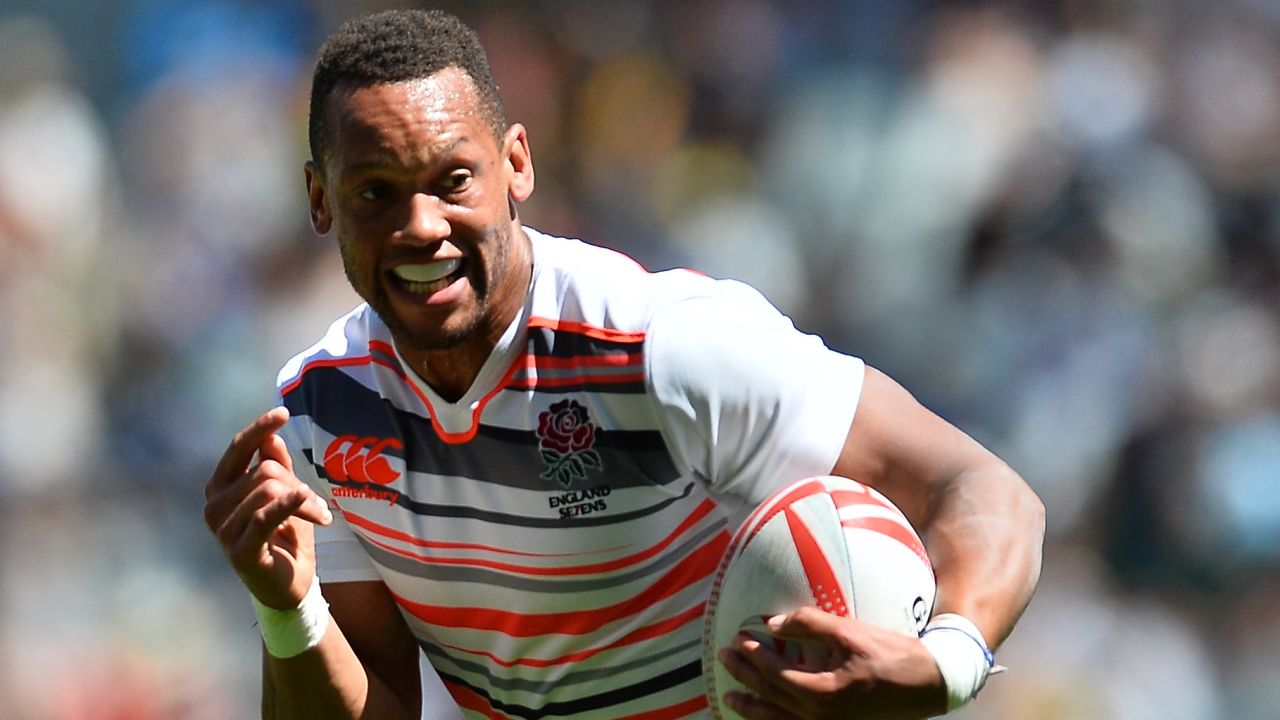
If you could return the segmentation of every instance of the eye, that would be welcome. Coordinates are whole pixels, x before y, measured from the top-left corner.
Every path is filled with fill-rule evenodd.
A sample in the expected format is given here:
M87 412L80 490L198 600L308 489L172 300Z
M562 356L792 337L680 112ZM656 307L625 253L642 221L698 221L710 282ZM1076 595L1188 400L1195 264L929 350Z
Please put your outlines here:
M466 189L470 184L473 178L470 171L462 169L458 169L449 173L444 179L441 184L444 189L448 192L458 192Z
M385 183L371 183L358 188L355 195L360 199L367 202L377 202L386 199L392 194L392 190L391 186Z

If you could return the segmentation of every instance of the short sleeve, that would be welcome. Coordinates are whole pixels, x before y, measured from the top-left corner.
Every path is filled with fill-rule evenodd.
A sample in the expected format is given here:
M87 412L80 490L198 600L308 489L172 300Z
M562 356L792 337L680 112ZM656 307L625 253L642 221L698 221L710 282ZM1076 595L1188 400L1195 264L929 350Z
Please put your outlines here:
M705 477L714 492L731 494L754 504L794 480L831 472L842 449L858 403L865 369L862 360L830 350L819 337L801 332L756 290L735 281L716 281L712 292L676 300L655 311L646 334L646 368L667 441L679 466Z
M280 433L288 447L296 476L327 500L334 519L329 525L315 525L317 571L322 583L382 580L361 543L343 517L333 498L329 485L317 472L311 459L314 455L311 418L304 416L291 416Z

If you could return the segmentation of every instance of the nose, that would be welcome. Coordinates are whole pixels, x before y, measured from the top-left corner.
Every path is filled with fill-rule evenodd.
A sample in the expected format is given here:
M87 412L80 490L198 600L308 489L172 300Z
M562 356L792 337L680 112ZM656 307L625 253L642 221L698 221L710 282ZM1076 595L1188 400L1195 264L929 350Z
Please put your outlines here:
M394 237L397 241L408 244L430 244L449 237L451 228L444 214L445 209L441 199L431 194L423 193L415 193L410 199L404 224Z

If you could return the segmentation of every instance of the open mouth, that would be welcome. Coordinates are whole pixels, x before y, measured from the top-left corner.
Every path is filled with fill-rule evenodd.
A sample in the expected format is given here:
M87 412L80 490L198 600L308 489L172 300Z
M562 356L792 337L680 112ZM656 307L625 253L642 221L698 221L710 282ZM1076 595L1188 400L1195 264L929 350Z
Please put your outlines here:
M465 274L465 262L461 257L418 264L403 264L390 269L390 275L396 285L408 293L422 295L434 293L447 287Z

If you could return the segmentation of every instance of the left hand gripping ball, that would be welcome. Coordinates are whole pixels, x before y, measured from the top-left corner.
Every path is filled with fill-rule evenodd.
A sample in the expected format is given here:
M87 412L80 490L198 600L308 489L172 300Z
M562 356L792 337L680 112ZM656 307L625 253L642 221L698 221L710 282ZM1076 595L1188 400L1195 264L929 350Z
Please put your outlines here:
M721 699L726 691L743 689L715 657L719 649L728 646L740 630L774 649L799 667L809 670L826 669L826 646L784 640L771 635L763 622L769 616L786 613L807 605L911 636L918 636L929 619L936 590L934 574L922 542L906 517L885 496L855 481L837 476L819 476L799 481L769 497L752 512L736 532L719 566L707 604L703 638L703 673L713 718L732 717Z

